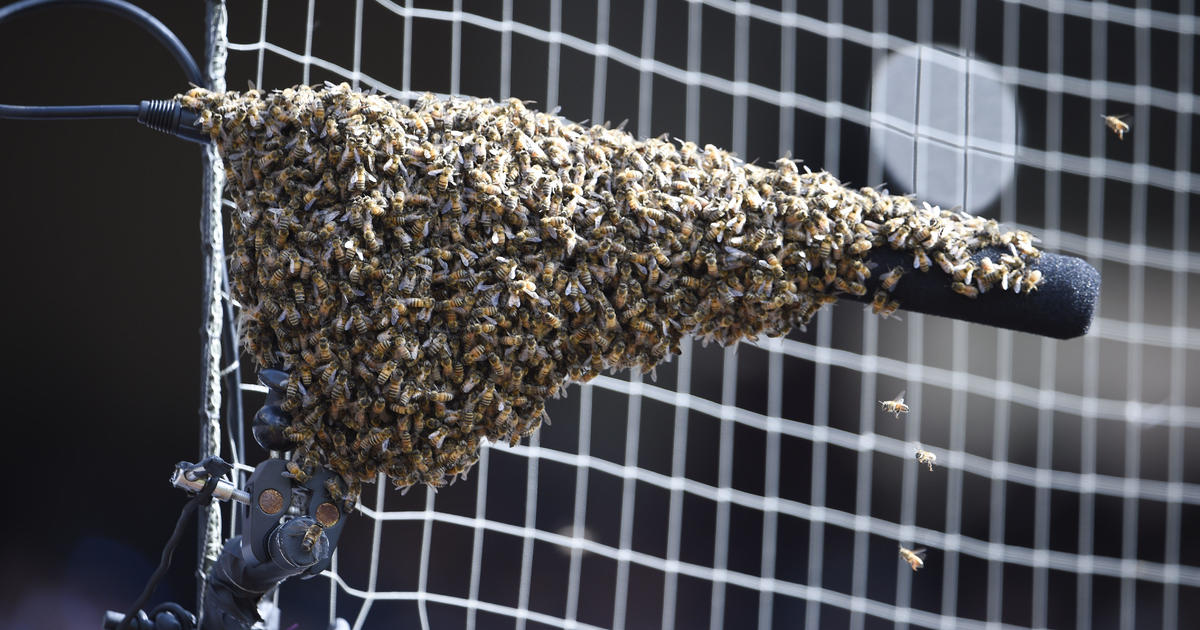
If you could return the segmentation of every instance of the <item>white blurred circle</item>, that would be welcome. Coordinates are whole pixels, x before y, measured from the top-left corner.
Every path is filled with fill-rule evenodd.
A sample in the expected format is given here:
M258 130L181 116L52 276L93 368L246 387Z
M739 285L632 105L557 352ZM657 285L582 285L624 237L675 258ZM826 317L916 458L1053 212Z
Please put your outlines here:
M957 53L918 44L890 54L873 71L871 97L871 149L882 158L892 192L914 192L922 199L946 208L961 205L974 214L982 212L1013 179L1019 124L1014 88L1004 81L998 66Z

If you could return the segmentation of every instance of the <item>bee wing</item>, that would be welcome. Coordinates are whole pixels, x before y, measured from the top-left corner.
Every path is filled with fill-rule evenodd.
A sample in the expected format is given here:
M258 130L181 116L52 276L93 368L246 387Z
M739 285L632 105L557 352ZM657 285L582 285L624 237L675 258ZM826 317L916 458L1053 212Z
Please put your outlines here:
M904 401L904 397L906 393L906 390L902 390L892 399L896 402L902 402Z
M926 551L928 551L924 548L919 548L912 551L913 555L923 560L925 559Z

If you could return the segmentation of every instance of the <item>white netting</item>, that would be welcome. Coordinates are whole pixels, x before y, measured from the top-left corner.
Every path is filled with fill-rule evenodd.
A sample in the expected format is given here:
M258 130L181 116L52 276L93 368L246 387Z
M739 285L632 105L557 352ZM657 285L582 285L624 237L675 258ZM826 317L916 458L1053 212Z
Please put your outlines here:
M319 580L287 583L282 591L283 627L346 617L354 627L752 627L907 625L926 627L1193 627L1200 618L1200 550L1186 533L1200 528L1200 466L1184 457L1200 436L1200 395L1187 376L1200 370L1200 308L1190 309L1200 268L1190 207L1199 207L1195 2L1182 0L1165 9L1078 1L856 2L626 1L268 3L230 6L227 84L271 88L330 80L408 98L426 92L524 98L576 120L629 120L641 137L666 132L766 162L787 152L859 184L880 182L1027 229L1043 237L1045 249L1084 257L1103 272L1105 298L1087 338L1061 342L918 315L882 321L848 302L820 314L808 331L729 349L685 344L683 354L656 374L602 376L549 407L553 423L520 447L488 447L470 478L436 494L419 488L401 497L383 484L364 493L362 511L347 526L332 570ZM896 543L929 547L927 568L916 575L896 556ZM904 388L912 410L901 422L879 412L877 403ZM1103 125L1102 115L1129 113L1132 130L1122 142ZM917 443L938 454L932 474L912 460Z

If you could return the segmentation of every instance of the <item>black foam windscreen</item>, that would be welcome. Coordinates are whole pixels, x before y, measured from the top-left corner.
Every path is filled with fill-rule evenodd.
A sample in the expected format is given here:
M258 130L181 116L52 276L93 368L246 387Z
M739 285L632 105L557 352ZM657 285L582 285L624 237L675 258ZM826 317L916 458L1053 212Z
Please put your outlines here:
M892 290L890 298L898 300L903 310L935 315L1061 339L1068 339L1084 335L1090 327L1099 295L1101 280L1099 272L1083 259L1044 252L1031 268L1040 270L1043 278L1035 291L1018 293L1001 289L999 285L973 299L954 292L951 287L952 280L935 265L927 273L913 272L913 255L879 247L870 254L870 260L877 265L875 275L864 283L869 289L864 297L845 295L840 297L869 302L879 283L879 274L898 265L908 270ZM994 247L981 250L971 257L977 265L986 256L996 261L1009 250Z

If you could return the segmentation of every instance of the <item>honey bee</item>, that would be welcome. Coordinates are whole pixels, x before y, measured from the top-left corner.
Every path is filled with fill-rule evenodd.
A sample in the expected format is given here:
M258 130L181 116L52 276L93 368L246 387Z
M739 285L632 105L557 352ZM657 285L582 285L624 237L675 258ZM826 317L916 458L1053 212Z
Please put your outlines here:
M379 373L376 380L376 384L381 387L388 382L398 366L398 362L395 360L391 360L386 363Z
M401 452L408 453L412 451L412 439L409 431L406 430L401 432L400 437Z
M849 254L856 256L864 253L871 249L872 245L871 241L864 239L859 239L854 242L847 250Z
M447 391L435 391L429 393L426 395L427 399L436 402L448 402L454 399L454 395Z
M1030 293L1037 289L1043 277L1042 270L1034 269L1024 276L1023 281L1023 288L1025 292Z
M606 304L603 310L605 327L609 329L616 328L618 324L618 322L615 310L612 306Z
M305 551L311 551L318 542L323 531L323 527L318 523L314 523L306 529L302 541L302 546Z
M364 191L368 182L368 177L372 177L367 172L365 166L361 164L356 166L354 173L351 176L349 183L349 188L360 193Z
M891 413L895 415L896 419L899 419L900 413L909 413L909 406L904 403L904 397L905 391L902 391L891 400L883 401L879 401L882 409L885 413Z
M980 292L978 288L972 285L969 285L959 281L952 282L951 288L957 293L969 298L977 298Z
M1013 291L1019 293L1022 285L1022 272L1019 270L1013 270L1004 275L1001 282L1002 289L1007 290L1011 288Z
M1127 115L1101 115L1107 127L1117 134L1119 139L1123 140L1124 134L1130 131L1130 125L1123 120L1129 117Z
M930 471L933 471L933 465L936 460L936 455L930 451L924 450L919 447L916 450L915 455L918 462L923 464L927 464Z
M891 291L899 281L904 273L904 268L897 266L880 276L880 280L879 287L886 291Z
M434 448L440 449L448 433L447 429L444 427L440 427L430 434L429 434L427 438Z
M910 565L914 572L924 567L924 560L926 552L925 548L920 548L913 550L906 548L901 544L899 547L899 554L902 559Z
M328 362L332 360L332 350L328 338L320 337L317 342L318 359L322 362Z
M875 314L881 314L888 302L888 292L881 290L877 290L873 297L871 305L872 311Z
M377 427L371 429L366 435L362 435L355 441L354 446L355 450L363 450L382 446L391 436L391 429L382 429Z
M301 322L301 316L299 311L291 304L283 304L284 315L289 325L293 327L298 327Z
M390 381L384 395L389 399L394 400L399 398L402 385L402 379L396 379Z
M298 483L302 484L306 483L310 476L307 472L303 469L294 461L288 461L286 465L287 473L295 479Z
M643 319L638 318L633 320L630 325L635 330L642 333L649 333L654 331L655 329L653 325Z
M932 264L930 258L923 248L918 248L914 250L914 262L913 264L914 268L918 268L923 272L927 272L930 268Z
M1004 273L1004 268L993 263L989 257L985 257L980 261L979 274L979 279L985 284L990 285L999 280Z
M284 431L285 436L291 441L296 444L302 444L311 441L315 435L311 429L293 427L289 426Z
M437 174L437 181L436 185L439 192L445 192L451 183L450 176L450 170L448 167L435 171L429 171L430 175Z
M483 359L488 349L482 344L478 344L469 350L463 357L463 361L470 363L474 363ZM516 342L519 344L521 340L520 337L515 337Z

